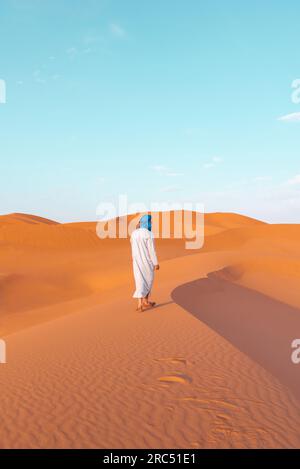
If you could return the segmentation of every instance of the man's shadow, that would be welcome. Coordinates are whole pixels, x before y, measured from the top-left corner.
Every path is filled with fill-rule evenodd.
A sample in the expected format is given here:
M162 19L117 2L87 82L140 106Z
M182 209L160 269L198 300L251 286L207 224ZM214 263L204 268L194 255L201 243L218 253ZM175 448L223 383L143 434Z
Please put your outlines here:
M295 339L300 338L300 310L275 300L256 291L240 286L219 278L212 273L208 278L195 281L179 286L172 292L171 297L175 302L227 340L238 349L265 368L292 390L295 396L300 400L300 365L293 364L291 357L293 352L292 343Z
M174 303L174 301L169 301L167 302L161 303L157 303L151 308L146 309L144 312L144 313L153 311L163 307Z

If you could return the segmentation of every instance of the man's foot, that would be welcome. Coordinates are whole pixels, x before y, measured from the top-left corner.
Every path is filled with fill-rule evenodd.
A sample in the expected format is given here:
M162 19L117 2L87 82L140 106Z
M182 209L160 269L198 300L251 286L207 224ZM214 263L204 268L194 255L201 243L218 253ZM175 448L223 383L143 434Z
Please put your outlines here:
M149 302L149 301L146 303L144 303L144 306L148 308L151 308L155 306L157 304L154 302Z

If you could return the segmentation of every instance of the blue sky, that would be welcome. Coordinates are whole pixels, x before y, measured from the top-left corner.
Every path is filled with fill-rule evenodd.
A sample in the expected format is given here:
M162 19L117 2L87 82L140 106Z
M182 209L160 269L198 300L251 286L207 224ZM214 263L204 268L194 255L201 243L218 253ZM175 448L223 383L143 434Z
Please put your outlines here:
M6 82L6 104L0 104L0 213L27 212L63 221L96 219L97 205L126 192L131 202L170 201L191 201L204 203L207 211L233 211L275 222L300 222L300 98L300 81L299 29L300 3L296 0L234 1L166 0L2 0L0 6L0 78Z

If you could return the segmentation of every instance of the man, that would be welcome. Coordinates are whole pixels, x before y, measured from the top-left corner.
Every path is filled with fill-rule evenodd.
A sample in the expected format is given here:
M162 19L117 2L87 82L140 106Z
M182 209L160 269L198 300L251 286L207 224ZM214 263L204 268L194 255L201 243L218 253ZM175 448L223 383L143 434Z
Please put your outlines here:
M141 218L136 230L131 234L131 242L133 263L133 267L136 289L133 297L138 299L138 304L137 311L141 312L147 309L155 306L155 303L149 301L149 297L152 288L154 277L154 270L159 270L159 266L156 254L154 242L154 237L152 231L152 217L149 215L145 215Z

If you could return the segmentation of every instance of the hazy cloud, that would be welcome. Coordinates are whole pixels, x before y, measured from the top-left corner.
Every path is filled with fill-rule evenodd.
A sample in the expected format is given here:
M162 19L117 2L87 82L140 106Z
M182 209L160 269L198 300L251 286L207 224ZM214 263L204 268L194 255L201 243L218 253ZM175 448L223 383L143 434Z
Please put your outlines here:
M296 113L292 113L278 118L279 121L292 122L300 122L300 112Z
M223 162L223 159L220 157L216 156L212 158L210 162L205 163L203 166L206 169L208 169L216 167L219 164Z
M149 168L156 172L162 176L171 177L179 177L184 175L183 173L174 171L174 170L169 168L169 167L162 165L154 165Z
M111 24L110 22L109 28L112 35L118 38L123 38L126 36L126 32L118 23L114 22L112 22Z
M299 174L287 181L287 184L292 186L296 185L300 185L300 174Z
M161 188L161 192L166 193L178 192L184 189L181 188L183 187L175 186L166 186L168 187Z

